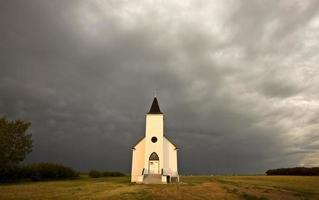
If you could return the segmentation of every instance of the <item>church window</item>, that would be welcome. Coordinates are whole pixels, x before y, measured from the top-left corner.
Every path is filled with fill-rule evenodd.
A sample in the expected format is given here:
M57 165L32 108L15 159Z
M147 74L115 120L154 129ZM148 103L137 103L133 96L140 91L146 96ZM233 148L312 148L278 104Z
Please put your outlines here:
M152 161L156 160L160 160L159 159L158 155L154 152L150 155L149 160L154 160Z
M156 137L152 137L151 140L154 144L155 143L157 142L157 138Z

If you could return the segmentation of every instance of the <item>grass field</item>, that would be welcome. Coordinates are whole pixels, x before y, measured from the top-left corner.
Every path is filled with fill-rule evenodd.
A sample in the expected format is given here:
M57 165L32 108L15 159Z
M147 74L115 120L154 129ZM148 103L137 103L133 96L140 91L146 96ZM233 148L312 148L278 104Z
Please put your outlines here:
M181 178L182 183L177 184L159 185L144 185L130 184L129 177L111 178L104 178L94 179L86 177L81 177L80 179L64 181L30 182L11 184L4 184L0 185L0 200L7 200L17 199L22 200L38 200L57 199L61 200L76 199L143 199L160 199L158 200L178 199L183 200L194 199L198 200L203 199L221 199L238 200L236 199L250 200L283 199L283 200L306 199L319 199L319 177L281 176L218 176L210 177L189 176Z

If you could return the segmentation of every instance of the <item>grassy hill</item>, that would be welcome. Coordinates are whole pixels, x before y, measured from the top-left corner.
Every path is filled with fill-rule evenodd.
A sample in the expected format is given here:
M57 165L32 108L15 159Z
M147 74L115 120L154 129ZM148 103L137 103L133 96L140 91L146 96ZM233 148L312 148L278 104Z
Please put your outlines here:
M63 181L31 182L8 184L0 184L0 199L10 200L13 199L28 200L30 199L35 200L60 199L58 200L81 199L159 199L157 200L176 199L184 200L191 199L226 199L233 200L242 199L251 200L258 199L262 200L271 199L283 199L287 200L302 199L319 199L319 177L283 176L216 176L212 177L196 176L189 176L181 178L182 183L178 184L158 185L144 185L130 184L129 177L107 178L102 178L94 179L83 175L80 179Z

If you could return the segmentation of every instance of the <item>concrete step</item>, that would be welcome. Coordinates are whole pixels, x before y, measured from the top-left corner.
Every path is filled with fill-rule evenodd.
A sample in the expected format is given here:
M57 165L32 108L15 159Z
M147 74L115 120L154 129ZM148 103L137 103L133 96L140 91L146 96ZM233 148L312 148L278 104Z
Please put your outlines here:
M148 174L144 175L143 183L144 182L146 184L162 184L161 177L162 179L162 175L160 174Z

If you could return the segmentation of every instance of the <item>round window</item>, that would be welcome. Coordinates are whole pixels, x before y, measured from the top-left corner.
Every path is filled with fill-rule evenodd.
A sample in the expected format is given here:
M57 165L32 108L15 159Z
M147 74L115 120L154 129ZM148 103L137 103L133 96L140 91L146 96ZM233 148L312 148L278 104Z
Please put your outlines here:
M152 137L151 140L154 144L155 143L157 142L157 138L156 137Z

